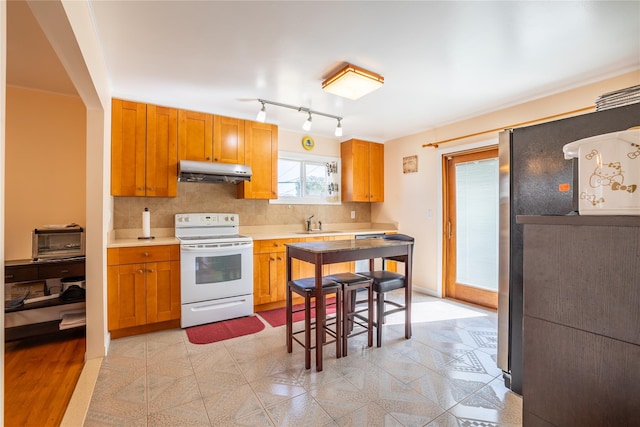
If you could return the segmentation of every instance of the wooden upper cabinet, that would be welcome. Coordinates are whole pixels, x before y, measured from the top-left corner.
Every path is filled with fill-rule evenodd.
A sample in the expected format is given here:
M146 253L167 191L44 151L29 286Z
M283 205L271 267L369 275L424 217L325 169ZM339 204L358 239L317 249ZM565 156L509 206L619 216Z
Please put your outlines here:
M179 143L179 160L186 160L239 164L244 164L245 160L245 125L244 120L198 112L180 110L178 123Z
M146 104L113 99L112 104L112 132L111 155L111 194L115 196L145 196L146 128Z
M213 161L221 163L240 164L245 164L245 120L215 115L213 117Z
M178 156L180 160L206 161L213 162L213 115L209 114L184 110L179 110L178 115Z
M146 196L167 197L177 197L177 176L178 168L177 161L178 157L177 146L177 109L152 105L147 105L147 128L146 151Z
M163 107L116 99L112 100L112 137L111 194L115 196L124 196L175 197L177 193L177 109Z
M384 145L376 143L369 143L369 202L384 202Z
M245 121L245 163L251 167L252 171L252 177L250 181L246 181L238 184L238 198L243 199L277 199L277 173L278 151L278 129L276 125L249 121Z
M346 202L380 202L384 201L384 145L376 143L354 139L343 142L341 146L342 182L342 200Z

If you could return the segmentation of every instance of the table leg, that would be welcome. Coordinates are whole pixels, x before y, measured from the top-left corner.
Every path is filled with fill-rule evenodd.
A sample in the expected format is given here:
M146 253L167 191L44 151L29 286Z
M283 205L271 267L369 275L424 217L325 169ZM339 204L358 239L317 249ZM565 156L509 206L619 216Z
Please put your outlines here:
M315 282L316 328L316 371L319 372L323 370L323 348L324 330L323 326L325 321L325 311L322 284L322 270L323 272L322 258L322 254L315 254Z
M292 308L292 298L291 294L289 290L288 284L291 279L291 269L292 261L290 255L290 251L288 247L286 249L286 274L285 276L286 280L285 284L286 294L286 309L289 310ZM290 353L292 352L292 320L287 313L286 326L287 348L287 352Z
M405 302L406 306L405 313L405 338L410 339L412 335L411 318L412 296L412 248L410 243L407 247L407 256L405 264L405 279L406 283L405 290Z

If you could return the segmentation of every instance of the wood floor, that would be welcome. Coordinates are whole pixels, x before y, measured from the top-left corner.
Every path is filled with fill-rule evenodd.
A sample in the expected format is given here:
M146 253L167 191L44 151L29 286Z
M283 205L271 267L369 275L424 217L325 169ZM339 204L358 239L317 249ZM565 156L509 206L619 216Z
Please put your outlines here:
M58 335L43 336L5 343L5 365L4 369L5 379L4 425L8 427L19 426L59 426L63 417L83 367L86 344L84 328L77 328Z

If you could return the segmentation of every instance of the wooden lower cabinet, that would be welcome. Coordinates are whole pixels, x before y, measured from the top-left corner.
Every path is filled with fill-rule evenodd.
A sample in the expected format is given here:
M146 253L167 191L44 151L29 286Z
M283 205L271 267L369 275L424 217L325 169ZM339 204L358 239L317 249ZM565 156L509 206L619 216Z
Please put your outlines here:
M298 239L276 239L274 240L264 240L254 242L254 305L256 306L285 300L286 268L286 249L285 244L298 241Z
M180 266L178 245L152 246L108 249L107 281L108 285L108 328L114 338L179 326L181 309L180 290Z
M283 239L254 241L254 306L274 307L284 305L286 298L286 244L290 243L325 240L342 239L352 239L353 236L320 236L298 239ZM314 265L298 260L292 260L292 277L295 279L315 276ZM323 274L327 275L342 272L354 272L354 262L336 264L327 265L323 267Z

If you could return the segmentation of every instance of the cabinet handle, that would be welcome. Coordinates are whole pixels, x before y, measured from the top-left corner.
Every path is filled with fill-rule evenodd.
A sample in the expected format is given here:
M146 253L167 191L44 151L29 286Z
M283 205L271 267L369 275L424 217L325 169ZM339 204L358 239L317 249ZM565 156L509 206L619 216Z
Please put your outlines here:
M212 159L210 157L206 157L207 162L208 161Z
M154 190L153 187L148 187L148 191L153 191Z
M12 274L8 274L10 275L5 275L5 279L10 279L14 278L14 275Z
M147 257L149 256L149 253L148 252L144 252L144 256Z
M145 189L142 187L138 187L138 191L142 191Z
M144 270L140 269L138 271L139 275L140 274L144 273Z
M277 260L280 261L283 259L281 257L277 257Z
M148 271L149 273L153 273L155 271L153 269L149 269Z
M60 273L67 273L70 271L65 269L60 271L62 272Z
M214 161L218 162L216 161L220 160L218 158L214 158Z
M274 258L270 258L270 261L275 261L275 259Z

